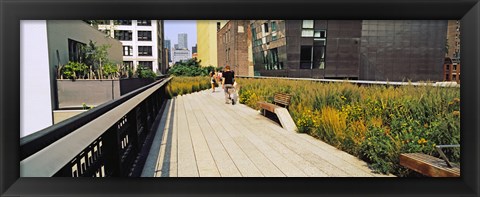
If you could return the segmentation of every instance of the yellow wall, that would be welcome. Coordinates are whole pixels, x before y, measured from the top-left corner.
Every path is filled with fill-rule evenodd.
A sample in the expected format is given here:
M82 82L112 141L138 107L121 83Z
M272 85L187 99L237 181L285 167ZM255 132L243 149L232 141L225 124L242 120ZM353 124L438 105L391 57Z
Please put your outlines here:
M197 20L197 59L201 60L201 66L209 66L211 65L217 67L217 52L217 22L220 22L222 28L229 20Z

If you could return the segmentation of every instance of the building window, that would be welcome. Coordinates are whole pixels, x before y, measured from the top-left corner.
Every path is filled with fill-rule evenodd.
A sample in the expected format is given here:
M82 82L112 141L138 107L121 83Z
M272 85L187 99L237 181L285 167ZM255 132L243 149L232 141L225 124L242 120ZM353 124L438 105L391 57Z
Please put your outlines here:
M150 68L148 69L153 70L153 62L151 61L139 61L138 67L139 65L139 67Z
M152 40L151 35L151 31L138 31L138 41L150 41Z
M100 25L109 25L110 24L110 20L97 20L97 23Z
M123 66L130 69L133 69L133 61L123 61Z
M123 56L132 56L133 54L133 47L131 46L123 46Z
M132 20L115 20L114 23L116 25L131 25L132 24Z
M314 37L314 20L303 20L302 23L302 31L301 36L304 37Z
M283 63L279 62L278 53L277 47L273 49L269 49L267 53L264 52L263 61L265 65L265 69L268 70L276 70L283 69Z
M151 26L151 20L137 20L137 25L140 26Z
M68 39L68 47L69 57L69 61L76 62L81 62L83 59L84 54L82 48L86 46L86 44L70 39Z
M314 46L313 49L313 69L324 69L325 67L325 46Z
M221 23L219 22L217 22L217 30L218 32L221 28Z
M99 30L104 33L108 36L110 36L110 32L112 32L108 29L101 29L103 30Z
M115 30L115 38L119 40L127 41L131 41L132 39L132 31L128 30Z
M326 38L326 30L315 30L314 33L314 38Z
M269 32L269 28L268 23L264 23L264 27L265 33L268 33Z
M138 46L138 55L141 56L152 56L152 47L150 46Z
M312 69L313 57L313 47L311 46L301 46L300 61L300 69Z
M272 22L271 23L271 28L272 32L277 30L277 26L275 21L274 21Z

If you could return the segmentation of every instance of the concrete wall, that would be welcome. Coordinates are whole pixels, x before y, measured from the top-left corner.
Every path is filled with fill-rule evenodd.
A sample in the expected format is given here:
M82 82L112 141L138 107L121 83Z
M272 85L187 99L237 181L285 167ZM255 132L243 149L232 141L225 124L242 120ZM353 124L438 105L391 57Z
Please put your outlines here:
M47 33L47 21L43 20L36 20L32 21L28 20L21 20L20 23L20 94L20 138L52 125L52 112L50 80Z

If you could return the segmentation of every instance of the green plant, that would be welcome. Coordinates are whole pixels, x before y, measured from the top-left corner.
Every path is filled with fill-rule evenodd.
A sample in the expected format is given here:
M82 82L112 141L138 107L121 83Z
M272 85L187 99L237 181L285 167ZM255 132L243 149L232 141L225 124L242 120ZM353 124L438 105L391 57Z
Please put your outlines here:
M141 66L140 65L137 69L136 73L138 77L138 78L142 78L155 79L157 76L155 72L154 72L150 69L146 67Z
M108 62L104 64L102 68L103 73L106 79L107 78L112 78L116 77L117 73L119 70L117 66L117 65L114 64L110 62Z
M88 67L84 63L76 62L69 61L64 67L63 65L62 73L63 77L70 79L80 79L85 77L86 73Z
M401 153L410 152L420 152L438 157L433 147L437 144L460 144L460 92L458 88L447 88L427 86L414 86L410 85L397 87L389 86L360 86L348 83L326 83L277 79L250 79L240 78L236 80L243 88L239 91L240 102L258 110L257 101L272 101L275 92L286 92L292 95L291 103L288 109L300 132L305 132L349 153L366 160L376 171L384 173L392 173L398 176L413 176L412 172L401 167L398 163L398 158ZM460 162L460 149L445 149L448 158L455 162Z
M167 90L167 94L172 98L178 95L188 94L194 92L203 90L211 88L210 79L209 77L178 77L176 76L171 79L166 89Z

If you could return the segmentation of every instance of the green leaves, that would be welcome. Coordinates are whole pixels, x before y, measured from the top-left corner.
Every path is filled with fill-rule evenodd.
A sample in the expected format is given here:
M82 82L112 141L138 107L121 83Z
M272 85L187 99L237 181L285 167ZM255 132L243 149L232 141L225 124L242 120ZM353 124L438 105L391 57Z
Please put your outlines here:
M187 76L191 77L196 76L208 76L209 72L215 69L215 67L211 66L205 67L201 67L200 60L196 59L197 58L193 58L191 59L190 59L185 62L179 62L177 63L169 69L168 73L175 76Z
M62 73L65 78L72 79L83 79L85 76L87 72L88 66L83 63L75 62L71 62L71 61L63 67L63 71Z

